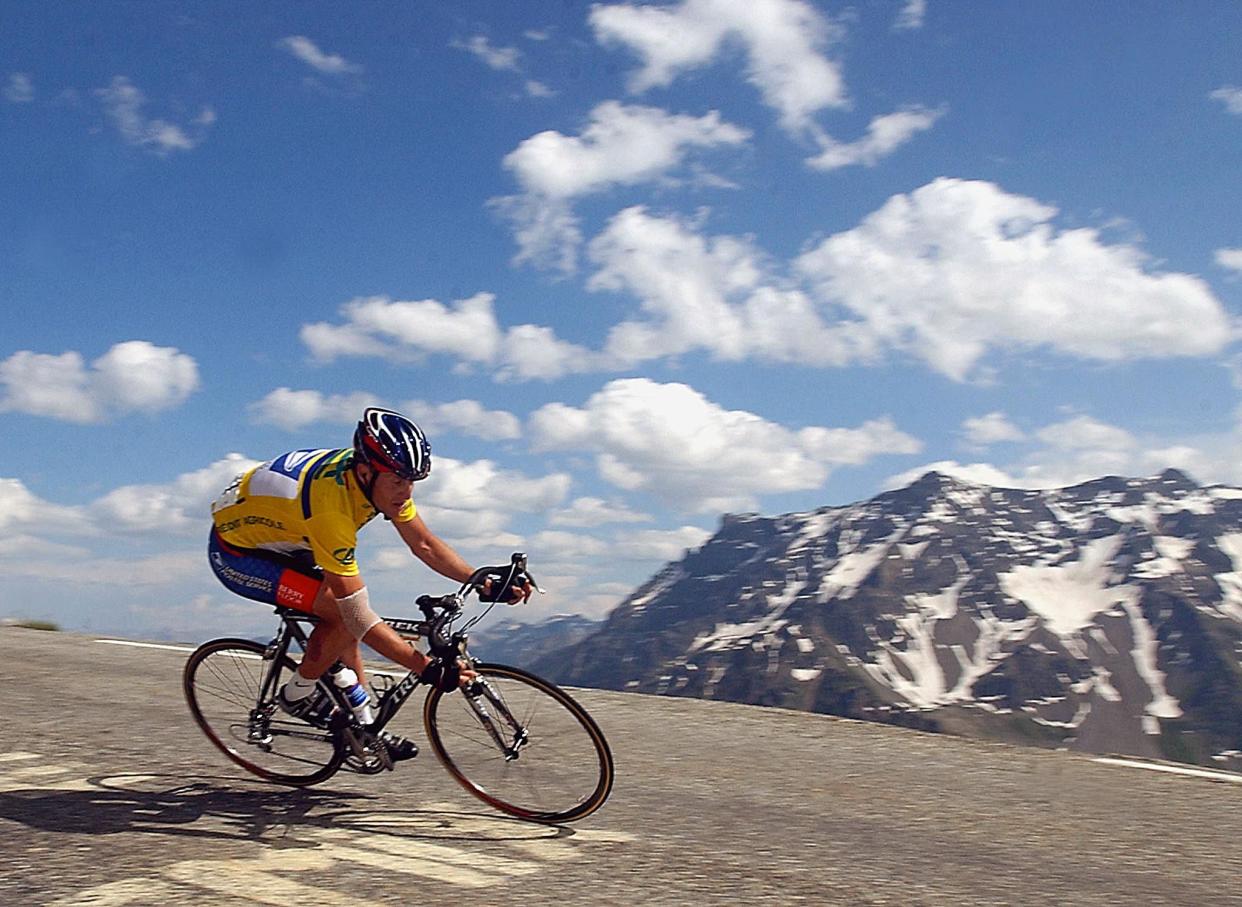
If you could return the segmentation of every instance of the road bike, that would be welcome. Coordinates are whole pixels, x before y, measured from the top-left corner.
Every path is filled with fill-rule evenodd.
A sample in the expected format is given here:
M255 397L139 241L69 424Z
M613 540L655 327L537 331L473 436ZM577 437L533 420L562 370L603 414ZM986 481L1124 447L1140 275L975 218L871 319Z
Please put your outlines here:
M481 661L468 652L468 631L492 609L488 608L455 630L470 592L479 590L484 567L455 593L436 598L421 595L416 601L423 620L383 619L405 637L426 639L430 655L448 662L463 658L479 677L451 694L431 685L423 704L422 722L428 742L445 768L467 791L502 812L534 822L561 823L580 819L596 811L610 795L614 774L613 758L603 732L584 708L558 686L520 668ZM304 653L310 626L318 621L312 614L276 605L281 626L267 645L241 638L221 638L204 643L189 657L183 673L183 688L192 716L209 740L233 762L267 781L303 787L323 782L343 767L365 775L394 769L384 732L422 681L413 671L398 681L374 671L372 685L376 702L374 721L364 726L355 718L343 693L325 674L318 686L326 706L312 722L287 716L276 706L276 692L297 666L289 654L295 643ZM512 563L525 570L525 558L515 553Z

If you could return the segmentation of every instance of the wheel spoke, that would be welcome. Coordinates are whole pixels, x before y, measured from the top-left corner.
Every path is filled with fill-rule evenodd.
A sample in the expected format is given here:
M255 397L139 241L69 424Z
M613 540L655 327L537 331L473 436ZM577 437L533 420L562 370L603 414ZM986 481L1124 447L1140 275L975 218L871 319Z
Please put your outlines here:
M273 706L267 704L268 717L256 711L268 672L293 671L290 660L263 660L264 647L248 641L221 640L203 646L192 655L186 671L186 691L193 716L210 740L232 760L261 777L292 784L312 784L333 774L344 757L343 745L336 734L314 727L298 719L270 714Z
M488 713L506 742L516 740L509 718L519 722L528 734L527 742L508 760L503 746L499 748L467 701L456 707L441 694L428 708L427 729L433 748L451 772L465 788L497 808L522 817L550 821L561 821L580 817L594 811L606 798L611 788L612 764L605 742L590 718L573 700L544 681L516 669L483 665L478 668L494 700L488 698ZM539 735L530 733L532 725L539 727Z

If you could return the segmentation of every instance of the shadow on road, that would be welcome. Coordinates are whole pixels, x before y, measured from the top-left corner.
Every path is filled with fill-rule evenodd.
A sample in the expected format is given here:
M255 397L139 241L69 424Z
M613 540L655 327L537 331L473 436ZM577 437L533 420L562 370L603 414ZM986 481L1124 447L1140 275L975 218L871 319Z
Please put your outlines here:
M87 780L95 789L70 791L34 789L0 792L0 818L48 832L99 835L138 833L227 840L248 840L274 847L317 847L301 836L289 835L290 830L311 827L332 828L420 839L487 839L492 840L571 837L574 832L569 827L538 826L505 817L431 810L387 809L382 798L365 794L291 788L266 789L240 788L235 778L207 778L188 784L176 776L142 775L106 775Z

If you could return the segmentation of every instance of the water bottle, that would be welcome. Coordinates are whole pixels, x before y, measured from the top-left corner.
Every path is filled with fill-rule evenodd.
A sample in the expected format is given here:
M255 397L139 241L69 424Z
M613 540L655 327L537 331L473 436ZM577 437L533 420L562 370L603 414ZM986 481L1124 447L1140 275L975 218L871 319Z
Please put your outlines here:
M343 666L332 673L332 679L335 685L343 691L346 698L357 721L364 726L371 724L373 720L373 716L368 693L358 681L358 677L352 669Z

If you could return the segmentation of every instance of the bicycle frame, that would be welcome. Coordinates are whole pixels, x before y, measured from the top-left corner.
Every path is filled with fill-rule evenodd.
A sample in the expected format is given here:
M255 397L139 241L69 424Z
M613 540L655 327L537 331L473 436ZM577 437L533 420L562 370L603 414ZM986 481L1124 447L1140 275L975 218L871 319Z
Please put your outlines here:
M327 692L351 726L377 735L396 714L404 703L423 682L414 671L410 671L397 683L376 695L377 705L374 721L367 725L361 725L353 715L343 692L326 680L320 684ZM305 612L278 606L276 611L282 623L276 637L268 644L264 658L280 665L294 642L305 652L309 636L302 624L318 624L318 618ZM434 620L425 621L383 617L384 622L404 636L425 636L432 640L433 649L444 649L454 645L451 639L438 643L434 636L439 629ZM275 693L278 671L268 671L261 688L259 701L268 701Z

